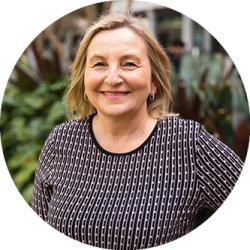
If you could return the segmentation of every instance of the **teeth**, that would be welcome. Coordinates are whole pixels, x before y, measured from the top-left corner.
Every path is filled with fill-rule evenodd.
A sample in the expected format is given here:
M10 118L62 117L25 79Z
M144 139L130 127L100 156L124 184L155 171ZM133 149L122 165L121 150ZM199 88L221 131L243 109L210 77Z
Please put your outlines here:
M106 95L110 95L112 96L119 95L124 95L128 93L129 92L102 92Z

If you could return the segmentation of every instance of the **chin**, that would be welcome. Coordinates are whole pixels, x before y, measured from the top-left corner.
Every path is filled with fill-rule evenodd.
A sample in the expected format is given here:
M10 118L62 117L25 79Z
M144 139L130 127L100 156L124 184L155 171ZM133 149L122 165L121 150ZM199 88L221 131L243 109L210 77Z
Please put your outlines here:
M105 112L101 112L102 114L106 116L112 117L116 118L114 117L121 117L125 116L131 112L124 112L126 111L121 112L123 111L119 111L111 110L113 111Z
M116 107L110 107L107 109L105 109L98 111L104 115L109 116L116 117L120 117L125 116L132 113L134 111L131 109L124 109L123 107L123 109Z
M112 118L118 117L122 118L125 116L131 116L134 114L136 117L136 114L141 113L144 111L144 107L142 107L142 106L130 103L124 104L124 103L122 104L103 105L98 109L97 107L97 112L98 112L105 116L114 117ZM146 107L145 112L147 112L147 108Z

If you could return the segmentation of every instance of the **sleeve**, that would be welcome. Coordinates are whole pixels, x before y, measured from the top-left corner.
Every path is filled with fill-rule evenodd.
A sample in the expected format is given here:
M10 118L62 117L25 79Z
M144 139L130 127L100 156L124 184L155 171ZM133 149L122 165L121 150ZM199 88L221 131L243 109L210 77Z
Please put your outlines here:
M52 130L52 131L45 142L40 155L39 157L37 171L36 169L32 196L32 201L31 205L33 209L42 219L46 221L47 219L47 215L48 207L51 197L52 192L52 188L48 181L51 174L53 170L53 166L55 157L55 134L56 128Z
M234 186L241 172L243 165L243 163L237 155L228 147L206 131L202 125L201 127L198 136L196 147L196 156L197 174L198 184L206 207L216 210L220 206L230 193Z

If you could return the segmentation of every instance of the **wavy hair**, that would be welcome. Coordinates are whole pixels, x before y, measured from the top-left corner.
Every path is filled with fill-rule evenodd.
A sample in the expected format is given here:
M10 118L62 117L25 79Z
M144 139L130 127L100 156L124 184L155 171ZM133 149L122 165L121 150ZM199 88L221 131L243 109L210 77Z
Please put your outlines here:
M157 90L153 100L147 100L148 114L157 119L161 119L167 116L171 115L172 101L170 77L171 71L171 64L164 50L140 18L135 17L130 14L110 14L102 16L91 26L87 30L80 44L72 67L72 71L68 88L65 96L66 98L66 108L68 119L81 119L96 112L94 107L85 96L85 88L84 79L86 59L88 46L95 35L102 31L118 29L119 28L126 27L132 30L142 38L147 46L149 59L150 59L152 79L157 86Z

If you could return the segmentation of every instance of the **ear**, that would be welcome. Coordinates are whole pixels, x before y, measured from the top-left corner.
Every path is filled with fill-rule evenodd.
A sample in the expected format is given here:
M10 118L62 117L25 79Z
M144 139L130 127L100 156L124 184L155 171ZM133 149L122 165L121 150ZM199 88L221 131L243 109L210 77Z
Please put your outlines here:
M153 96L156 94L157 90L157 86L155 82L153 80L151 83L150 91L150 95L154 95Z

